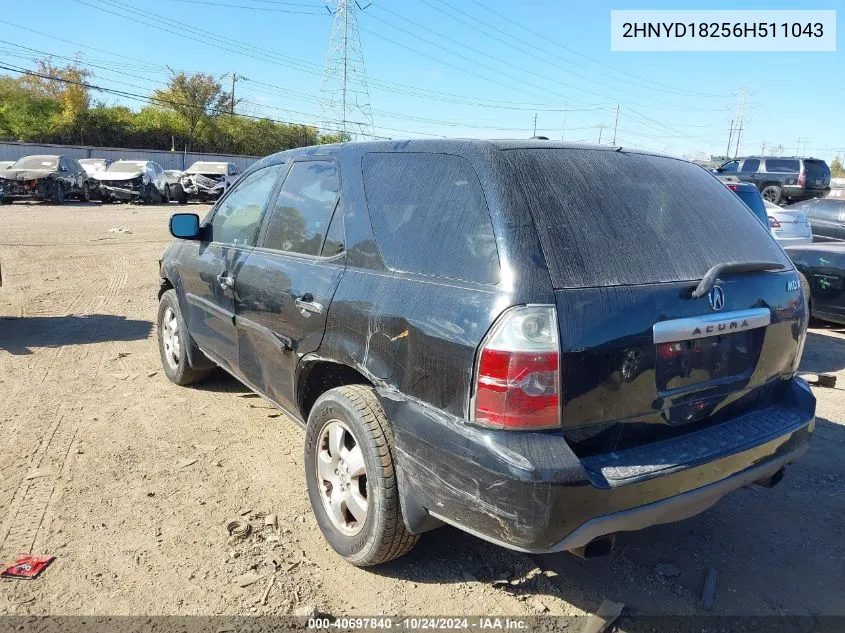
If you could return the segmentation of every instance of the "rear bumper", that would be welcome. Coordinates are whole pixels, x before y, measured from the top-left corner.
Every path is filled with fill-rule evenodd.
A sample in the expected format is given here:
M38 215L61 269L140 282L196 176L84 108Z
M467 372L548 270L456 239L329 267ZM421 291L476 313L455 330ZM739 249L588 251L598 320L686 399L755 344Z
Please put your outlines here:
M781 247L785 248L793 246L798 246L810 244L814 241L812 235L805 236L787 237L781 237L777 235L774 235L775 239Z
M788 381L776 406L757 410L715 426L647 446L581 459L574 455L560 433L513 433L480 430L412 403L384 396L382 401L394 425L400 486L410 530L422 531L431 525L421 520L416 508L484 539L520 551L539 553L576 549L601 536L684 519L707 509L728 493L747 484L770 476L805 452L815 426L815 399L806 384L798 378Z
M792 200L801 200L825 197L830 191L830 187L810 187L794 185L784 185L782 188L782 196Z

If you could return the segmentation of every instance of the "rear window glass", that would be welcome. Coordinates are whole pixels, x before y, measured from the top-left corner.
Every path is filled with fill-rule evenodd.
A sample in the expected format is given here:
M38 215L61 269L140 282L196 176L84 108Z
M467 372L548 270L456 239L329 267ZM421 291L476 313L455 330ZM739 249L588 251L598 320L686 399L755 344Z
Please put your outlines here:
M485 196L475 170L468 161L455 155L424 153L385 153L365 154L363 161L363 174L366 197L376 241L386 265L395 270L495 284L499 278L499 263L494 234Z
M800 161L793 159L766 159L766 171L770 173L776 172L795 173L800 173Z
M789 263L784 254L750 210L720 181L697 165L676 159L602 150L561 149L525 149L505 151L516 180L523 190L537 228L555 288L640 284L701 279L708 269L719 263L764 261Z
M737 188L736 193L762 223L768 226L768 214L762 198L758 190L754 187L746 188Z
M806 178L811 182L808 184L829 184L831 176L830 169L824 161L818 160L804 160ZM821 183L814 183L813 180L819 180L824 181Z

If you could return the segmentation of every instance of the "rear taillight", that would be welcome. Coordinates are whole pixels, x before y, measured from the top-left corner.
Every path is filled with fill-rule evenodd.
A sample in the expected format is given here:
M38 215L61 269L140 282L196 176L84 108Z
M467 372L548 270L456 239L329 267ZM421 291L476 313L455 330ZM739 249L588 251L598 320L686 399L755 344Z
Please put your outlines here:
M471 418L474 423L486 427L509 430L536 430L560 427L560 356L556 308L552 306L522 306L509 309L501 315L489 332L480 349L475 372L475 389L471 409Z
M738 188L736 184L727 184L726 186L732 191L736 192Z
M779 221L775 218L771 216L768 216L768 222L769 228L777 229L781 228L781 225Z
M801 172L798 177L797 184L800 186L805 186L806 182L806 173Z

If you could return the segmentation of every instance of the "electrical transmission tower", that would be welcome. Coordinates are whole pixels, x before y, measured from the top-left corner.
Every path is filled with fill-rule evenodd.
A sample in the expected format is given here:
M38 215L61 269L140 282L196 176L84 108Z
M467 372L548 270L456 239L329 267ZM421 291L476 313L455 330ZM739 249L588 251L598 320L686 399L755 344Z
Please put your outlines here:
M363 55L358 26L358 12L366 9L369 5L361 7L356 0L336 0L333 26L326 59L320 93L325 130L341 132L343 140L369 140L374 138L373 117Z

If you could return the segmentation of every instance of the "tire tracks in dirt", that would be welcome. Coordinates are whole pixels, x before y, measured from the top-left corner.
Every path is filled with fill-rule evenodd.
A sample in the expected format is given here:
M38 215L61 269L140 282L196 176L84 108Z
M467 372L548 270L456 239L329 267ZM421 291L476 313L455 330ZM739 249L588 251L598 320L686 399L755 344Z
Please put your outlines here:
M42 345L32 350L30 357L13 357L5 362L13 372L26 374L26 378L17 380L0 407L0 415L23 411L27 419L15 425L22 430L10 448L26 455L28 447L38 442L25 472L21 472L20 460L11 455L0 461L0 472L6 485L0 488L0 511L5 510L5 515L0 524L0 560L16 554L31 552L43 536L45 521L60 491L59 486L87 405L71 408L63 404L72 397L88 390L99 388L97 375L109 352L120 358L112 342L101 343L102 351L94 350L91 343L61 344L70 332L56 328L41 341ZM85 284L78 291L62 316L69 316L75 306L80 317L106 313L116 306L129 277L129 258L116 256L111 262L110 273L104 287L92 279L83 277L77 283ZM39 424L42 412L49 411L52 402L60 403L50 424ZM97 327L95 322L87 323L83 321L73 327L76 335L86 328ZM49 271L52 264L48 262L43 269Z

